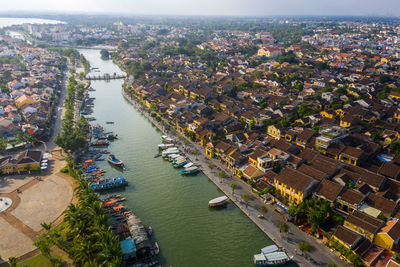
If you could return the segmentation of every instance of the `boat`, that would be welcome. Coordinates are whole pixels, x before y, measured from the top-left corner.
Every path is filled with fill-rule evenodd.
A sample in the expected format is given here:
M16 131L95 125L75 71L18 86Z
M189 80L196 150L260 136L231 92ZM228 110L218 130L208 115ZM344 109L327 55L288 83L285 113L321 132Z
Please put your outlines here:
M168 156L167 159L172 162L173 161L182 155L179 154L172 154Z
M159 246L157 242L155 242L154 250L154 254L157 255L158 255L160 251Z
M255 254L254 257L254 264L258 266L276 266L285 264L291 261L293 257L289 257L286 252L280 249L275 245L271 245L261 249L261 254Z
M106 134L105 138L108 140L114 140L118 138L118 135L114 133L110 133Z
M91 185L91 189L96 190L105 190L119 187L128 185L128 181L122 176L117 176L119 177L105 178Z
M176 162L173 164L173 167L178 168L183 167L187 162L187 161L185 158L184 160Z
M105 147L109 145L109 141L107 140L97 140L95 141L94 141L90 144L91 146L100 147Z
M228 199L228 197L226 196L220 196L222 197L218 197L213 199L209 201L208 206L211 207L218 207L223 205L227 203Z
M151 236L153 232L152 227L150 226L147 227L147 232L149 236Z
M162 152L162 157L165 158L169 155L172 154L176 154L181 152L176 148L173 149L168 149Z
M174 144L158 144L158 149L160 150L164 150L170 148L174 146Z
M194 166L191 167L182 169L181 172L182 175L189 175L198 173L201 170L198 167Z
M174 140L173 139L169 137L164 135L163 137L162 135L162 141L166 143L173 143Z
M113 124L115 123L111 121L107 121L106 124Z
M107 156L107 159L109 163L115 166L121 167L123 168L124 166L123 161L122 161L118 159L112 154L111 154Z
M182 167L184 168L188 168L193 166L195 165L191 162L189 160L187 164Z
M157 158L161 156L161 155L162 154L158 153L154 155L154 158Z

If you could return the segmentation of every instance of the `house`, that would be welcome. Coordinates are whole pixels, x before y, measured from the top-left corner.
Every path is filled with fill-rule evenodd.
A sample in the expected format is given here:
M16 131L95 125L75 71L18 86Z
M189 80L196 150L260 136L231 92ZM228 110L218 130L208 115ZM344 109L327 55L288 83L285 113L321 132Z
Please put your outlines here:
M307 175L292 169L287 168L279 174L274 178L275 189L280 192L283 197L287 198L290 203L297 204L301 203L304 199L312 194L314 189L318 183L318 182L311 177Z
M36 170L40 170L40 163L42 155L41 151L26 150L26 151L21 152L14 158L10 156L5 157L0 159L0 170L2 174L13 174L28 171Z
M375 244L388 250L392 250L393 246L397 245L399 243L400 237L400 223L398 219L394 218L390 218L375 236L374 243Z
M375 218L364 213L356 210L350 215L346 218L343 225L348 228L362 235L366 238L372 242L373 242L375 235L382 226L383 225L383 221L379 219Z
M15 99L15 105L19 108L21 108L23 106L32 104L36 102L33 98L25 94L20 96Z
M379 169L378 174L397 180L400 178L400 166L391 163L385 162Z
M353 125L358 122L358 118L356 116L349 114L345 114L340 120L340 126L343 127L347 128L352 126Z
M366 196L365 196L359 192L352 189L345 189L345 190L341 195L337 197L337 203L336 208L345 213L351 214L353 212L359 208L364 203Z
M330 202L332 206L336 200L337 197L344 191L345 187L343 186L328 180L323 180L319 185L317 191L313 194L315 199L323 199L329 202Z
M281 55L281 51L280 49L275 47L264 46L257 51L257 55L261 57L262 56L264 56L268 58L272 58L277 57Z
M396 102L400 99L400 93L395 91L391 91L388 97L388 98Z
M307 147L306 146L309 142L316 132L313 130L305 128L296 138L296 144L301 147L303 148Z
M363 239L361 235L353 231L346 227L339 225L333 235L333 238L347 248L351 250L355 249L360 243Z
M348 146L340 153L339 158L339 160L355 166L360 164L367 159L367 155L365 154L363 150L349 146Z
M260 178L264 176L266 174L260 170L252 165L249 164L243 171L243 175L246 179L255 181L258 178Z
M286 130L281 125L275 124L276 125L272 125L268 126L267 130L267 134L272 137L278 140L282 137L285 136Z

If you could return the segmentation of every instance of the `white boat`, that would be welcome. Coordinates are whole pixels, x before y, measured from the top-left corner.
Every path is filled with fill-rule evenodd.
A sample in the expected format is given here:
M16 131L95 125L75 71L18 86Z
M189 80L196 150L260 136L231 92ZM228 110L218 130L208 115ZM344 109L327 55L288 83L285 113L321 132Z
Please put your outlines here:
M254 255L254 264L260 266L274 266L283 265L291 261L293 257L289 257L285 251L281 250L275 245L271 245L261 249L261 253L259 254Z
M208 206L211 207L216 207L224 205L228 200L228 197L226 196L220 196L222 197L218 197L213 199L209 201Z
M167 148L171 148L175 145L173 144L158 144L158 148L162 150L169 149Z
M191 162L187 163L187 164L182 167L184 168L188 168L193 166L195 165Z
M198 167L194 166L191 167L182 169L181 172L181 174L185 175L189 175L198 173L201 170Z
M47 163L48 161L49 160L46 159L42 160L42 163Z
M164 142L172 143L173 141L173 139L169 137L164 135L165 136L162 136L163 143Z
M169 156L168 154L168 159L171 160L171 161L176 159L182 155L179 154L170 154Z
M180 156L174 159L174 163L179 163L187 160L186 159L184 156L180 155Z
M162 157L165 157L171 154L176 154L180 152L177 148L173 149L168 149L162 152Z

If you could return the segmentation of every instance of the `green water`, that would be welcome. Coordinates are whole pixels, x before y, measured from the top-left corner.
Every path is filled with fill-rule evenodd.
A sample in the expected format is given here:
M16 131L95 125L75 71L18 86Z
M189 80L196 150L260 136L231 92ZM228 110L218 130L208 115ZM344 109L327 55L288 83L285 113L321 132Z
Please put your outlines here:
M195 176L183 176L168 162L160 158L152 158L157 151L157 144L161 143L161 133L128 102L121 96L121 89L122 79L113 81L95 81L91 83L96 92L90 92L91 96L96 98L93 116L97 118L96 123L100 123L109 131L115 131L119 136L119 140L113 142L110 148L113 154L124 162L128 170L123 173L129 179L129 186L124 189L118 191L129 199L124 203L130 208L141 218L145 225L151 225L154 231L153 238L160 246L160 261L163 266L183 267L254 266L252 262L253 254L258 253L262 247L272 244L271 240L231 202L226 208L221 210L212 210L207 207L208 201L224 194L202 174ZM110 61L101 60L99 50L79 50L90 62L92 67L98 67L101 72L93 72L92 74L122 72ZM107 171L107 175L117 175L121 173L104 162L99 162L99 166ZM105 121L114 121L114 125L106 125Z

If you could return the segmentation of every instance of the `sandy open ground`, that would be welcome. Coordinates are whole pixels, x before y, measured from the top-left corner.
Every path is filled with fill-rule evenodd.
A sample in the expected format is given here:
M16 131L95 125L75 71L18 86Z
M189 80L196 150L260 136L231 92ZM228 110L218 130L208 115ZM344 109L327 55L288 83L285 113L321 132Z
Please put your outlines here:
M0 250L2 259L7 259L12 256L17 257L29 252L35 249L33 245L33 241L2 218L0 216L0 230L1 234L0 243Z
M0 193L9 193L16 190L18 188L28 183L34 179L32 176L28 176L16 175L17 176L12 176L0 177Z
M56 175L51 175L50 177L34 185L19 195L21 202L17 208L10 213L13 215L35 231L38 231L42 229L40 225L41 222L51 222L61 215L71 201L73 194L73 190L69 182Z

